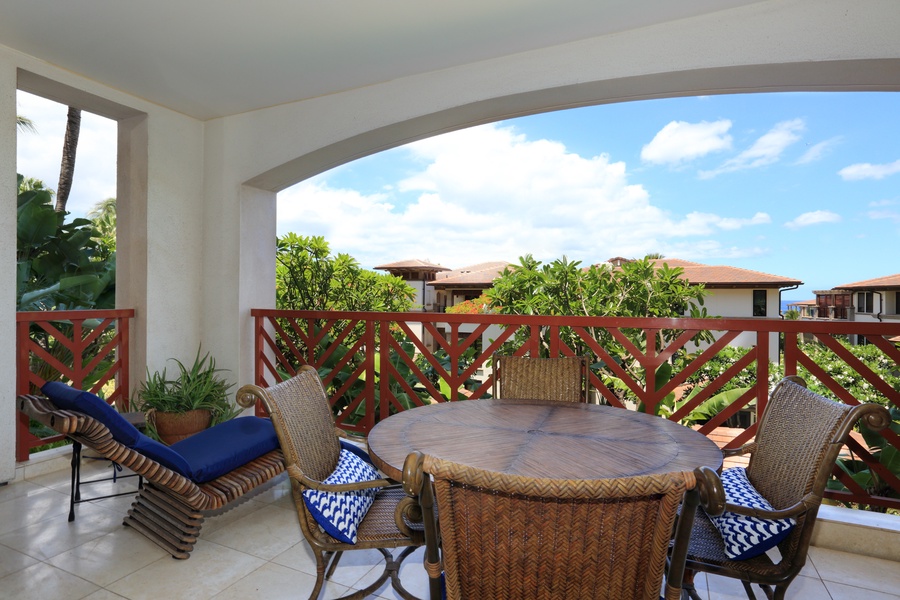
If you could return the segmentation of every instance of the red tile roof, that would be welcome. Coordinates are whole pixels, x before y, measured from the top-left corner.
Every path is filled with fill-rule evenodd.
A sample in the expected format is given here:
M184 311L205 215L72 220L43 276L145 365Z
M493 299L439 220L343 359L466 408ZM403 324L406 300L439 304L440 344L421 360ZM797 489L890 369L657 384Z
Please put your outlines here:
M900 274L895 274L882 277L836 286L832 289L846 289L851 290L853 289L868 290L891 289L900 288Z
M802 284L802 281L751 270L728 266L712 266L676 259L654 259L653 262L660 266L665 263L672 267L680 267L684 269L683 278L694 284L702 284L708 288L768 287L773 288L789 287Z
M410 259L386 264L374 267L373 269L390 271L394 270L445 271L449 271L450 269L440 265L417 259Z
M679 267L683 269L682 279L694 284L702 284L707 288L780 288L801 285L803 281L751 270L728 266L711 266L675 258L665 258L661 259L650 259L658 268L665 264L672 268Z
M484 288L490 287L493 281L501 274L503 270L512 264L504 261L481 263L436 274L436 280L427 284L439 288L451 288L458 287L473 288L480 287Z
M814 299L813 300L797 301L789 302L787 306L816 306L818 302Z

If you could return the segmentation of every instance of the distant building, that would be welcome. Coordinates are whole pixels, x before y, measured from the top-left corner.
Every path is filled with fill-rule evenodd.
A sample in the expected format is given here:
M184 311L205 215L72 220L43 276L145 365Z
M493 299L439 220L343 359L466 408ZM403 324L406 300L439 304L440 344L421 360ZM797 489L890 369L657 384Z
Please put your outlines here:
M446 267L426 261L417 259L411 259L373 267L374 269L386 271L394 276L400 277L416 290L415 305L422 311L437 311L435 297L435 289L427 284L435 280L438 273L451 270Z
M375 269L386 271L390 274L399 277L416 290L415 305L421 312L434 312L439 310L434 288L429 286L430 282L434 281L439 273L451 270L446 267L418 259L412 259L376 266ZM432 336L421 323L410 323L409 326L414 335L420 339L427 347L434 350L436 345Z
M796 310L801 319L810 318L814 318L817 314L817 304L816 300L807 300L803 301L798 301L790 303L787 306L788 310Z
M803 282L799 280L731 266L707 265L675 258L650 259L658 268L665 264L672 268L677 267L683 269L681 278L692 284L701 285L711 292L704 299L704 306L709 314L729 318L780 318L781 295L783 291L799 287ZM756 334L752 332L743 332L731 342L731 346L750 347L756 345ZM770 344L769 356L778 357L778 339L773 339ZM617 257L606 262L618 268L629 259Z
M809 316L814 319L835 320L848 320L852 306L852 301L851 294L845 290L840 290L832 289L830 290L815 290L816 297L815 304L816 308L814 313Z
M658 266L665 264L672 268L679 267L683 269L682 278L693 284L701 284L711 292L704 300L704 305L710 314L733 318L759 317L770 318L780 318L781 296L783 291L799 287L804 282L796 279L730 266L708 265L677 259L662 258L651 260Z
M852 321L865 322L882 322L886 320L895 321L900 320L900 273L887 276L835 286L834 291L847 295L852 302L849 306L845 318ZM865 337L856 335L851 337L851 343L866 344Z
M494 281L511 263L504 261L494 261L481 263L440 273L428 285L434 289L436 293L437 310L443 311L464 301L476 299L486 290L492 287Z

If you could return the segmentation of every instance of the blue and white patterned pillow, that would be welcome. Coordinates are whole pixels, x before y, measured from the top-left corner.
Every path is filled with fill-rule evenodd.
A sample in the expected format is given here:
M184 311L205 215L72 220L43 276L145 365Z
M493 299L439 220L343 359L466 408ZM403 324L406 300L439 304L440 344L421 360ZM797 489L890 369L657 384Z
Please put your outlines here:
M363 490L338 493L308 489L303 491L304 501L309 511L324 531L336 539L354 545L357 540L357 529L373 502L377 491L376 487ZM338 463L334 471L323 483L330 484L354 483L379 479L379 475L375 469L350 450L342 449Z
M764 553L778 544L788 535L796 522L794 518L776 519L763 519L740 515L727 511L716 517L709 517L722 536L726 555L733 560L745 560ZM769 510L775 510L772 506L751 484L743 467L735 467L723 471L721 478L727 502L739 506Z

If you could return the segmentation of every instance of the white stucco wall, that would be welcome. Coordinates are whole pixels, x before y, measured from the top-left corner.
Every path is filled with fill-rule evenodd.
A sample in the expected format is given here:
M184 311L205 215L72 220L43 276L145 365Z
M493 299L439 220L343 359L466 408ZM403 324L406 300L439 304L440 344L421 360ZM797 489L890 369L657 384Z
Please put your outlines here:
M779 319L779 294L777 289L767 289L767 317L753 317L753 289L713 289L704 299L704 306L710 316L729 318L756 318ZM737 336L729 345L739 347L751 347L757 345L757 334L753 332L745 332ZM771 361L778 361L778 341L777 336L773 336L770 341L768 349Z
M5 130L14 126L16 87L114 119L119 123L117 282L117 306L137 310L132 329L131 357L133 386L145 375L145 365L151 369L162 368L169 357L191 361L200 341L203 321L202 294L204 212L203 199L203 123L91 82L0 46L0 194L3 199L0 226L5 233L0 239L0 287L0 481L11 479L14 473L15 381L15 192L16 134Z

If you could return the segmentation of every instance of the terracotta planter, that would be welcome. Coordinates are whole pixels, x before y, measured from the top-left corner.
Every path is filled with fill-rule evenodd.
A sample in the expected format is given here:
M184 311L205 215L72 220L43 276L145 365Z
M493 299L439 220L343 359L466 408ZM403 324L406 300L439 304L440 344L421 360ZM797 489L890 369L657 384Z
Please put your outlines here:
M203 409L196 409L183 413L168 413L156 411L154 416L156 431L163 442L169 445L182 440L209 427L211 416L210 411Z

